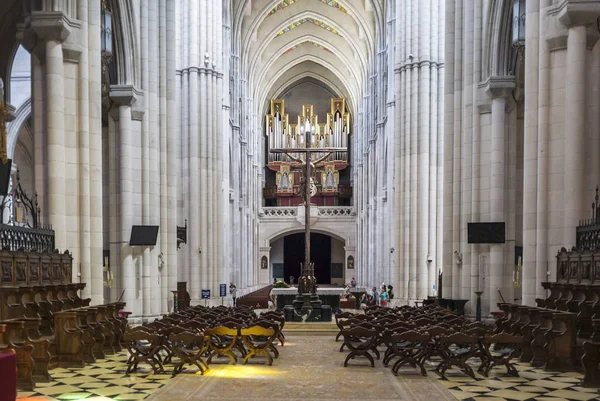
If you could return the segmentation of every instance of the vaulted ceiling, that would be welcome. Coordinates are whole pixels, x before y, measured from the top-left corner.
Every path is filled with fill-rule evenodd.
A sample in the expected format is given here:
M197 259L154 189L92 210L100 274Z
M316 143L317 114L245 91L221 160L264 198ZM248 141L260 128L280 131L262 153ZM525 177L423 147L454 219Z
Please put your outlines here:
M254 92L250 94L262 112L271 98L276 98L300 80L310 78L321 82L339 96L347 98L352 108L356 107L369 77L369 67L375 55L377 16L383 14L377 10L382 0L346 0L342 1L326 0L233 0L234 32L237 36L237 44L243 70L247 74L246 78Z

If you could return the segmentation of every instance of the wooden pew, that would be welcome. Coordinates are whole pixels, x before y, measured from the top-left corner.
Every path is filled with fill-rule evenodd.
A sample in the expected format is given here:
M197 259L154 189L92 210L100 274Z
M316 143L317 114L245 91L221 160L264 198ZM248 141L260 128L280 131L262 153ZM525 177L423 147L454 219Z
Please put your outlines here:
M78 326L78 320L77 313L72 311L61 311L54 314L55 324L55 338L57 366L65 368L81 368L85 366L83 354L84 349L83 332Z
M11 349L16 352L17 366L17 387L21 389L30 391L34 389L35 383L33 379L34 363L32 355L34 351L33 344L23 343L20 339L21 333L25 328L25 322L17 320L5 320L0 323L5 326L5 330L2 334L0 349Z
M83 350L81 354L82 358L85 363L95 363L96 359L94 351L96 342L95 335L95 327L88 325L88 312L95 313L98 311L90 308L78 308L70 310L76 314L77 324L77 328L82 332Z
M509 315L504 321L496 324L506 333L523 336L523 345L520 357L520 362L530 362L532 366L541 367L550 371L564 371L573 370L579 365L576 361L577 331L577 314L569 312L511 304L498 304L503 309L508 311Z
M576 344L577 334L576 323L577 315L573 313L555 313L552 314L552 326L550 331L546 332L545 336L546 344L546 363L543 370L552 371L574 371L579 364L576 361Z

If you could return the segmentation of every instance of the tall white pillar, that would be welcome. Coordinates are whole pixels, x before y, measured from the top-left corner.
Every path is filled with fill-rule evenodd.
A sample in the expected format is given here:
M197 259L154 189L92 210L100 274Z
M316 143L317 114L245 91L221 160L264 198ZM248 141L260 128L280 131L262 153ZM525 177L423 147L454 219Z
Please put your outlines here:
M46 104L47 126L47 149L48 159L47 167L48 181L48 210L49 221L55 232L55 247L60 250L64 250L66 246L65 186L64 127L64 72L62 46L59 40L47 40L45 45L46 55L46 86L47 100Z
M586 95L587 75L586 71L587 43L587 29L589 25L596 24L597 19L600 15L600 2L583 2L575 0L566 0L558 16L559 20L568 27L566 69L565 128L565 142L564 207L563 239L565 246L569 247L575 245L575 228L580 220L587 216L586 209L587 199L585 195L586 125Z
M523 212L523 279L522 283L523 295L522 304L535 306L536 288L537 284L536 273L537 213L537 204L538 188L537 184L538 168L538 110L539 66L539 2L535 1L526 3L527 19L526 29L525 68L525 108L524 119L525 133L524 137Z
M132 106L136 101L139 95L132 87L113 87L110 94L111 98L118 107L114 116L118 120L115 135L114 145L117 151L111 161L118 163L117 180L117 186L120 199L116 209L118 216L115 222L116 226L116 238L118 243L119 253L118 263L114 270L118 271L119 285L118 291L123 291L123 301L127 303L127 309L132 312L132 317L144 315L143 303L138 301L139 297L139 292L142 288L141 277L143 273L141 263L134 261L133 252L129 244L130 235L136 212L134 208L135 179L134 174L134 131L132 125ZM122 294L118 293L117 298Z
M586 85L586 26L577 25L569 28L567 43L567 50L565 116L566 121L565 128L565 154L564 197L565 207L563 241L567 247L575 246L575 228L580 220L585 217L584 204L586 200L584 194L585 170L585 119Z
M511 92L514 87L514 77L491 77L487 91L492 96L491 155L490 206L490 217L493 222L506 222L507 218L506 191L506 174L507 170L505 156L508 139L507 135L506 112L506 98ZM486 274L488 281L486 290L489 295L489 311L497 310L497 303L501 302L500 291L508 303L513 301L508 299L507 284L504 279L506 269L512 262L507 260L507 253L505 248L510 245L502 244L490 244L490 252L489 269Z

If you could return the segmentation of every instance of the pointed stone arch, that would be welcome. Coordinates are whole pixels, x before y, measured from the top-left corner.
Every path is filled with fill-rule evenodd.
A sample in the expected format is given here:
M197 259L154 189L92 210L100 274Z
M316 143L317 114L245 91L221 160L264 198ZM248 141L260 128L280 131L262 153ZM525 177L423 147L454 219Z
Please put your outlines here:
M116 63L116 85L132 85L141 89L141 81L139 59L139 39L137 35L137 24L135 16L133 0L111 0L111 5L113 14L114 56L114 63Z

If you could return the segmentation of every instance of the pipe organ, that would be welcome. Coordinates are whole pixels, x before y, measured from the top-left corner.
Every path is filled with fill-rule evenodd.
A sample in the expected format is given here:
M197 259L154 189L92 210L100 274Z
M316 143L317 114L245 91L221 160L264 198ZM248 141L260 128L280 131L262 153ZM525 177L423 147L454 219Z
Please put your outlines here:
M333 206L349 204L352 192L349 182L340 182L340 171L349 166L348 148L350 131L350 115L346 108L345 98L332 98L330 109L323 122L319 122L319 116L315 114L313 105L302 105L302 115L296 116L296 124L285 111L285 105L283 99L271 100L270 111L265 117L265 134L267 138L267 170L272 172L274 180L267 184L263 191L264 199L273 199L277 202L267 202L272 205L283 206L292 206L302 204L302 199L298 194L297 186L302 180L301 167L305 157L303 153L272 153L270 149L283 149L306 148L305 140L309 140L311 148L340 148L346 151L331 152L328 157L326 152L315 155L314 159L320 159L312 178L318 189L318 193L310 200L318 205Z
M326 147L347 148L350 131L350 115L346 110L345 98L333 98L331 102L331 110L327 114L325 123L318 123L318 116L313 113L313 105L302 105L302 115L297 116L297 124L291 124L289 116L285 113L284 100L271 100L271 111L266 116L265 133L268 138L269 149L280 148L306 147L302 140L307 129L310 129L311 147ZM348 151L344 152L334 152L324 161L348 163ZM287 155L267 152L269 156L268 162L293 162Z

